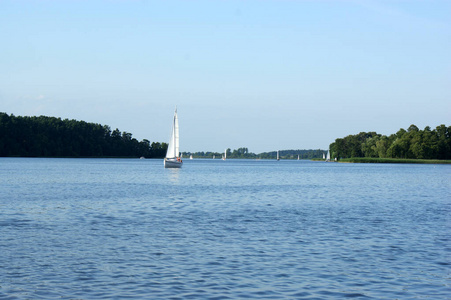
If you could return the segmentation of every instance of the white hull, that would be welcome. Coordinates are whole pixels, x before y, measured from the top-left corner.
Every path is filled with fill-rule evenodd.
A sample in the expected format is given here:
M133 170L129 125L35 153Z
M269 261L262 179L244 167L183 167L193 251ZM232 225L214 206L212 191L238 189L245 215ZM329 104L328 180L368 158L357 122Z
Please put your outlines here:
M167 168L181 168L183 164L184 163L180 160L175 159L171 159L165 158L164 161L164 167Z

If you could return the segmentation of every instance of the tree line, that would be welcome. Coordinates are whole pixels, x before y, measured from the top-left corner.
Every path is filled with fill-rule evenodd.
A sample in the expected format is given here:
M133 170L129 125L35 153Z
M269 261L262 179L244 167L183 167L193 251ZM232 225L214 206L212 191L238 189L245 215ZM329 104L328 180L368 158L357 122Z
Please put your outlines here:
M375 132L361 132L355 135L349 135L343 138L338 138L330 146L331 156L339 158L364 157L379 158L425 159L451 159L451 126L447 127L443 124L432 130L428 125L424 130L420 130L417 126L412 125L406 130L401 128L396 134L392 134L388 136L382 135Z
M300 160L301 159L307 159L322 158L323 156L326 152L327 151L319 149L313 150L314 149L305 150L301 150L297 149L299 150L281 150L279 151L279 155L280 159L297 159L299 155ZM261 158L268 159L276 159L277 155L277 151L271 151L273 152L268 152L262 153L259 155Z
M42 116L37 117L17 116L0 113L0 156L5 157L10 156L33 157L146 157L151 158L164 157L169 146L165 143L151 142L146 139L139 141L133 138L131 133L118 131L120 129L111 130L110 126L81 121Z
M248 151L248 148L244 147L240 147L242 148L234 149L233 151L229 148L225 150L226 156L228 158L243 158L250 159L257 158L257 155L253 153ZM224 152L220 153L221 152L213 152L209 151L205 152L204 151L200 151L198 152L183 152L183 156L189 156L191 155L195 158L221 158L224 154Z
M167 149L167 143L150 142L146 139L139 141L131 136L133 134L117 129L113 130L107 125L43 116L35 117L9 115L5 113L0 113L0 156L45 157L134 157L161 158L165 156ZM428 126L423 130L412 124L407 130L401 129L395 134L387 136L372 132L365 132L336 139L330 146L331 156L339 158L364 157L377 158L426 159L451 159L451 126L440 125L433 130ZM270 159L276 159L277 151L256 154L251 152L245 146L234 150L226 149L227 158ZM302 159L322 158L324 150L280 150L279 154L281 159L297 159L298 155ZM183 152L184 157L191 155L197 158L220 158L224 153L214 152Z
M225 150L228 158L236 158L255 159L259 158L262 159L276 159L277 155L277 151L265 152L257 154L250 152L247 147L243 147L236 149L232 150L229 148ZM279 157L282 159L297 159L299 154L299 159L306 159L321 158L325 152L325 150L316 149L318 150L283 150L279 151ZM221 158L224 153L214 152L183 152L183 156L187 157L191 155L195 158L211 158L215 155L215 158Z

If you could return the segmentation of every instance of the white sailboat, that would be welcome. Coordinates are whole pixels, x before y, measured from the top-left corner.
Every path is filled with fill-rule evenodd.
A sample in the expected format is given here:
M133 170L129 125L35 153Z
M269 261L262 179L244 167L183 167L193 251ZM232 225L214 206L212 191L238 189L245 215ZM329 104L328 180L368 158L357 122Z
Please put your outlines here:
M326 158L326 162L330 162L330 150L328 150Z
M179 129L177 111L177 107L175 110L173 121L171 138L169 141L166 157L164 159L164 167L167 168L181 168L183 163L179 155Z
M190 160L194 159L193 158L192 153L190 156Z
M227 148L224 152L223 157L222 155L222 160L226 160L227 158Z
M279 155L279 150L277 150L277 161L279 161L280 160Z
M298 154L297 160L300 160L300 156Z

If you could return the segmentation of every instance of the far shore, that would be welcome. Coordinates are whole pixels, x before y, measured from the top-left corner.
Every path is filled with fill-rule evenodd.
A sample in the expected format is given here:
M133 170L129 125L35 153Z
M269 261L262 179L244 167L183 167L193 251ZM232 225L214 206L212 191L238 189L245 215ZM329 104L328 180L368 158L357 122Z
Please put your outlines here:
M445 160L423 159L409 159L387 158L373 158L361 157L357 157L355 158L349 158L339 159L338 162L343 163L395 163L418 164L451 164L451 160ZM316 161L325 161L322 159L313 159Z

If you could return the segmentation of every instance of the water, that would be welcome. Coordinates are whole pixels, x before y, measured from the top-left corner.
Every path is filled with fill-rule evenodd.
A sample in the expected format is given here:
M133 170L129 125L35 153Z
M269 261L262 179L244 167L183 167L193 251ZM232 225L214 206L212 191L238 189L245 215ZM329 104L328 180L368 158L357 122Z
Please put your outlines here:
M305 161L186 160L182 169L164 169L162 160L0 158L0 299L289 299L450 299L451 230L451 166L441 165L343 164Z

